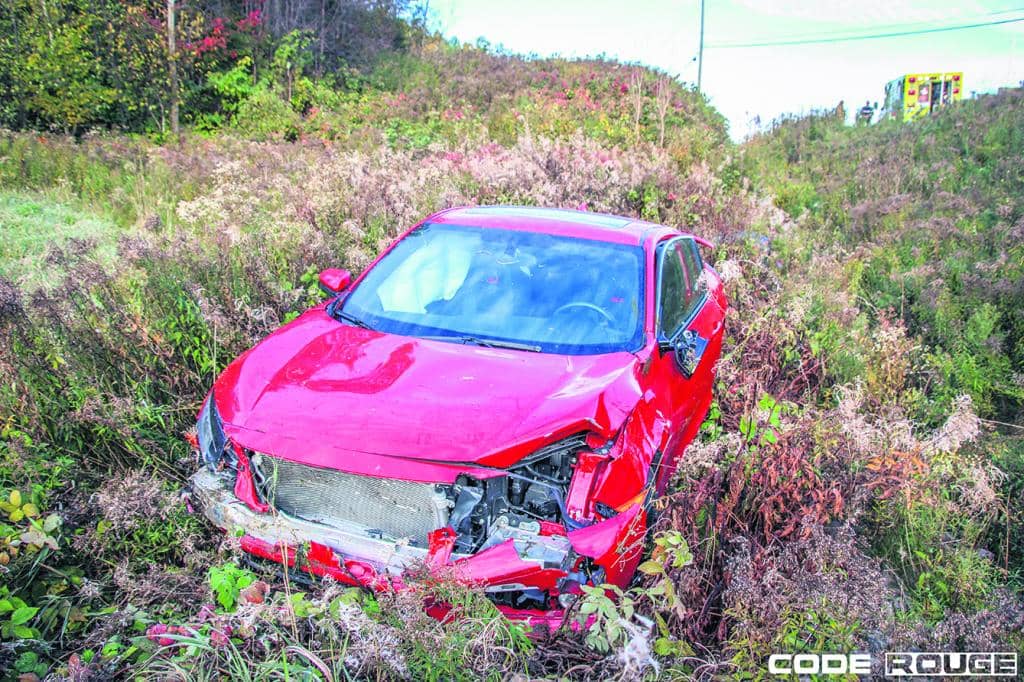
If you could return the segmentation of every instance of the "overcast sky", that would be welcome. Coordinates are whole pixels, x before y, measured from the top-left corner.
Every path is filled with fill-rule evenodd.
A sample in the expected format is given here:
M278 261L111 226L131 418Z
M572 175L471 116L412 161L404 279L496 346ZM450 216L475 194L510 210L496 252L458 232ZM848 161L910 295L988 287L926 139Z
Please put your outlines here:
M826 38L914 30L1024 18L1024 0L945 2L941 0L706 0L703 90L729 120L731 133L737 139L746 135L755 114L766 122L779 115L835 106L842 99L850 112L868 100L882 102L885 83L905 73L964 70L965 92L984 92L1024 80L1024 21L974 29L872 40L769 47L724 48L728 44L811 38ZM616 59L659 67L687 82L696 82L700 0L429 0L433 27L464 42L474 42L480 37L517 53L574 57L602 54Z

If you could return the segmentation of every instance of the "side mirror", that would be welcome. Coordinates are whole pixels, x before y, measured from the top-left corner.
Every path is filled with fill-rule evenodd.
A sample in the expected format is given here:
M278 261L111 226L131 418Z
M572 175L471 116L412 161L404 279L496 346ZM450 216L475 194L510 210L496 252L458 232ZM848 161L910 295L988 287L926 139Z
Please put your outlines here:
M708 345L708 341L691 330L685 330L672 343L671 348L678 368L686 378L692 377L696 370Z
M348 287L352 280L352 276L350 272L344 269L331 268L320 271L319 278L319 286L327 295L336 295Z

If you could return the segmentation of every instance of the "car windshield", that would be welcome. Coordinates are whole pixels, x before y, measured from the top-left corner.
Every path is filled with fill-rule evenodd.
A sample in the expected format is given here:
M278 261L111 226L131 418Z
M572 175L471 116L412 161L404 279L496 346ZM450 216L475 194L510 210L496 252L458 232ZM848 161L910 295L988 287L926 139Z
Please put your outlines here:
M402 335L435 338L485 345L502 343L548 353L594 354L637 349L642 342L643 249L636 246L525 231L429 223L414 230L381 259L339 306L340 317L362 321L375 330Z

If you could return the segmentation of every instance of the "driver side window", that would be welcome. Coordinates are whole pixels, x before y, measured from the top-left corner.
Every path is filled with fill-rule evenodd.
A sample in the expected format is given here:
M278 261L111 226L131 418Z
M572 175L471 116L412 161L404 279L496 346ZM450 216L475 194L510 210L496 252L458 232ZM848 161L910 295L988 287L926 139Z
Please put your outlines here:
M659 334L667 338L673 337L679 329L693 314L702 302L704 294L702 271L703 266L695 244L691 238L679 238L669 242L662 248L659 266Z

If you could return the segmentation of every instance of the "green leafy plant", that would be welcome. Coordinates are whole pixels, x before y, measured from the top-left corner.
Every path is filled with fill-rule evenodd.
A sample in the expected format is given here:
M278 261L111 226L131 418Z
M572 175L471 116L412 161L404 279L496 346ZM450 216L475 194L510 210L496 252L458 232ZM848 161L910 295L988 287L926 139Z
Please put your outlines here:
M39 607L30 606L22 599L11 594L7 587L0 587L0 629L0 636L7 640L22 639L32 639L39 636L39 631L30 625L40 610Z
M757 403L757 409L760 414L742 416L739 423L739 430L742 436L753 446L778 443L778 436L782 425L781 420L782 416L792 411L793 406L778 401L767 393L761 395Z
M25 651L15 660L14 669L23 676L34 675L40 679L45 676L49 668L36 652L30 651Z
M701 425L700 432L708 441L715 441L723 435L724 429L721 423L721 410L718 401L713 400L710 405L705 419Z
M19 490L11 490L5 500L0 501L0 510L4 511L13 525L0 523L0 565L7 565L23 552L32 554L44 549L55 552L59 546L57 535L62 523L61 517L57 514L49 514L43 519L37 504L25 501Z
M225 611L232 611L236 606L241 590L249 586L256 580L256 576L247 569L243 569L232 563L228 563L217 566L211 566L208 573L208 583L217 601Z
M693 654L692 647L686 642L673 635L664 617L658 613L658 609L676 610L681 604L675 588L672 572L692 564L694 558L686 540L678 530L660 531L654 538L654 548L649 559L641 563L638 567L639 572L654 579L651 584L634 588L630 591L636 598L649 600L655 610L654 617L657 628L657 634L653 646L654 652L662 656L688 656Z
M635 627L634 618L637 614L635 596L609 583L597 586L580 586L583 592L579 612L579 622L588 628L586 632L586 643L595 650L601 652L608 652L628 640L631 634L630 625Z
M671 530L658 533L654 540L654 548L650 558L639 565L638 569L641 573L656 578L654 584L644 589L642 595L650 597L664 597L667 608L675 608L677 601L670 572L674 569L680 569L693 563L693 557L686 540L679 531Z
M39 515L39 509L34 503L24 500L20 491L16 489L9 492L6 500L0 500L0 510L3 510L7 515L9 520L13 522L19 522L26 518L30 519Z

